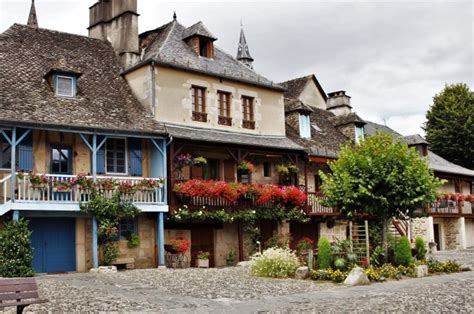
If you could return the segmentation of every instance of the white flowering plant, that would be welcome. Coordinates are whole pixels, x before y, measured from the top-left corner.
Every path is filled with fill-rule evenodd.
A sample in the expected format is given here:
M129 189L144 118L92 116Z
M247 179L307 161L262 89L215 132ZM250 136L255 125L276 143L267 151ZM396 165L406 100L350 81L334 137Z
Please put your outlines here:
M265 277L282 278L293 277L297 268L301 265L295 252L287 248L269 248L261 254L255 255L253 257L253 263L251 267L251 273L255 276Z

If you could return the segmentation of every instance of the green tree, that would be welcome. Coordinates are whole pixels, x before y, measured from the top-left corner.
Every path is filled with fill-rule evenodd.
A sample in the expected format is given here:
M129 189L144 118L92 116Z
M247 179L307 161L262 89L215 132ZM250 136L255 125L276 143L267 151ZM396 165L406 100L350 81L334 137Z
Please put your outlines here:
M33 255L30 238L32 232L28 228L28 221L21 219L18 221L12 221L6 224L0 232L0 277L22 277L33 276L34 272L32 266Z
M408 266L412 261L411 248L410 243L407 237L406 236L402 236L397 242L395 247L394 254L394 261L395 265L399 265Z
M430 145L430 149L437 154L450 161L470 169L474 169L474 92L470 90L466 84L460 83L459 84L447 85L442 92L434 96L432 105L426 115L427 121L424 128L426 132L426 138Z
M414 148L409 149L406 144L395 141L390 135L378 133L356 145L346 144L341 148L338 160L329 164L332 173L326 174L319 172L323 181L322 191L327 198L326 205L338 208L350 221L356 213L365 213L372 217L380 219L383 225L382 233L385 252L387 253L387 225L393 217L400 218L402 212L411 216L415 210L420 208L425 204L434 200L436 196L436 190L441 185L441 181L435 177L424 159L420 158Z

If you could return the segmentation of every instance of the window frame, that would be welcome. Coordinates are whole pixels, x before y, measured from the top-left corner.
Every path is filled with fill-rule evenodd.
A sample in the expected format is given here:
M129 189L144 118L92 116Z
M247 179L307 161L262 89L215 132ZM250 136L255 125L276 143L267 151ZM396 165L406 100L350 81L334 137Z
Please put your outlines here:
M123 236L122 233L122 225L125 225L130 226L132 223L128 222L124 224L125 223L121 223L125 220L133 220L133 231L132 233L137 234L139 234L139 228L138 217L128 217L120 220L118 223L117 237L119 241L122 240L127 240L126 236ZM129 231L131 230L126 230L126 232Z
M232 93L226 91L218 90L217 92L218 114L218 124L223 125L232 126L231 105ZM223 108L223 103L227 106Z
M271 178L272 176L272 166L270 162L266 161L265 160L262 164L262 167L263 177L267 178ZM268 169L265 168L269 167L268 168Z
M105 174L108 175L128 175L129 171L128 166L128 143L127 138L123 137L108 137L105 143L104 144L104 151L105 163L104 161L105 169ZM109 140L112 140L110 139L115 140L124 140L124 149L125 169L124 167L125 172L121 173L117 172L109 172L108 169L108 160L107 155L108 151L107 146Z
M74 98L76 95L76 77L72 76L64 75L60 74L56 74L54 78L54 82L55 96L59 97L63 97ZM71 94L68 95L59 93L59 80L60 78L65 79L67 79L71 81Z
M51 156L50 157L50 172L51 174L64 175L70 175L74 173L73 170L73 164L72 160L73 156L73 151L71 146L67 145L62 145L58 144L60 145L51 145L50 152ZM66 150L68 151L68 155L67 166L69 171L67 173L65 172L54 172L53 169L53 150L56 150L55 149L60 151L62 150Z
M255 98L253 97L243 95L241 96L242 106L242 122L243 120L242 127L244 128L251 129L255 129L255 111L254 104ZM246 118L249 117L249 119Z
M206 113L207 105L206 97L207 93L207 88L205 87L200 86L196 85L192 85L191 88L191 92L192 114L192 120L202 122L207 122L207 111ZM199 91L203 92L202 93L202 102L201 107L202 111L197 111L198 108L199 110Z
M363 126L355 126L354 129L355 139L355 141L358 145L360 142L360 140L359 135L364 141L365 137L365 131ZM359 134L358 135L358 131L359 129L361 133Z
M310 115L308 114L300 113L299 116L299 129L300 137L303 138L311 138L311 126Z

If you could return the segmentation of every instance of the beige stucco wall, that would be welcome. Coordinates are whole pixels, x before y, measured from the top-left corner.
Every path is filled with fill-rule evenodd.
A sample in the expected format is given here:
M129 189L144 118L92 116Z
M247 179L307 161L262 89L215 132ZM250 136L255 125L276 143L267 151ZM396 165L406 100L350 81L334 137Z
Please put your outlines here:
M136 268L150 268L155 266L155 240L156 236L155 227L155 221L151 219L148 219L146 215L140 215L138 218L138 234L140 238L140 243L138 247L132 248L128 248L128 241L124 240L119 241L119 245L120 253L119 258L134 258L134 263Z
M303 90L299 97L299 100L303 102L304 104L321 109L326 109L326 103L315 83L311 80L307 84Z
M87 270L86 265L86 234L85 236L86 228L86 218L76 218L76 270L79 272L84 272Z
M320 233L318 238L325 237L331 242L333 242L337 240L345 240L346 238L346 234L347 222L338 220L337 222L336 220L334 227L330 228L328 228L326 222L320 223L319 226Z
M283 96L282 92L267 89L230 81L220 80L214 77L178 70L155 66L155 80L156 104L155 117L159 121L198 127L228 130L253 134L272 135L285 135ZM133 92L145 107L151 111L152 106L151 71L149 66L144 66L126 75L127 80ZM192 120L192 112L191 89L192 84L206 88L206 110L208 114L206 123ZM232 126L223 126L218 124L218 109L217 94L219 90L232 93L231 102L231 108ZM241 100L242 96L254 97L254 117L256 122L255 130L242 128L242 109Z

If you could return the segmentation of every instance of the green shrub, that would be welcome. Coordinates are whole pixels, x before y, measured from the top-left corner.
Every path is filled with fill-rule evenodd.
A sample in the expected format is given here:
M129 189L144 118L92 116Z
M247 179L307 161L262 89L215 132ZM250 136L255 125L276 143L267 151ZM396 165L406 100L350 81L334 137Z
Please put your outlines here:
M382 266L384 262L385 256L384 248L380 246L376 246L378 247L375 247L370 257L370 265L377 267L378 267Z
M339 270L343 270L346 266L346 262L344 258L337 258L334 262L334 264L335 268Z
M127 246L130 248L134 248L139 246L140 244L140 238L138 234L132 233L127 237L128 244L127 242Z
M416 253L416 258L419 260L424 260L426 256L426 245L424 240L420 237L416 237L415 243Z
M318 263L319 269L327 269L331 267L332 262L331 247L330 243L327 238L323 237L321 237L318 242Z
M101 251L102 257L100 260L102 266L111 266L116 260L119 256L120 255L120 251L118 245L116 241L109 241L111 242L107 242L102 245L101 246Z
M374 266L369 266L369 267L365 269L365 272L368 277L370 281L377 281L375 282L385 281L385 277L383 276L382 275L379 269L372 267Z
M24 277L33 276L34 272L32 267L33 253L32 251L30 237L32 233L28 228L28 221L21 219L18 221L12 221L6 224L2 230L0 230L0 277Z
M298 258L294 252L287 248L270 248L265 250L262 254L254 259L254 262L251 267L251 273L256 276L267 277L280 278L293 277L296 270L300 265Z
M348 275L349 274L347 271L335 270L328 268L330 269L325 269L315 270L311 272L311 279L316 280L325 280L337 282L343 282Z
M407 266L412 262L412 258L410 242L406 236L402 236L396 244L395 246L394 255L394 261L395 265L400 265Z
M457 262L453 261L442 262L434 260L430 260L427 264L429 273L443 273L459 272L460 270L460 266Z

